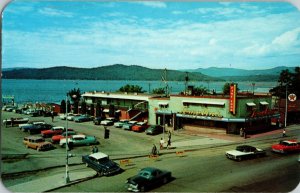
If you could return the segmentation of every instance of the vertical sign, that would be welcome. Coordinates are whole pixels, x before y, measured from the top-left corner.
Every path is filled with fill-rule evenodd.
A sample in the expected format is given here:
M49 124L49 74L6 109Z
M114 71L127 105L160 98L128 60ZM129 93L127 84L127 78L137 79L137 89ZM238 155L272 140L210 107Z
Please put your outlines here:
M232 84L231 86L230 84L230 98L229 111L233 113L231 114L235 114L236 112L236 84Z

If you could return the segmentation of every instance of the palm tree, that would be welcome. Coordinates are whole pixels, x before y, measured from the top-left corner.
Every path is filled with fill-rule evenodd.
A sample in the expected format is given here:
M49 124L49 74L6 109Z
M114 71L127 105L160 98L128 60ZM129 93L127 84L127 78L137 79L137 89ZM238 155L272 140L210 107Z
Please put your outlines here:
M71 90L67 93L71 100L74 106L73 111L74 109L74 113L78 113L78 104L80 100L81 96L81 92L79 88L77 89L76 90L75 88Z

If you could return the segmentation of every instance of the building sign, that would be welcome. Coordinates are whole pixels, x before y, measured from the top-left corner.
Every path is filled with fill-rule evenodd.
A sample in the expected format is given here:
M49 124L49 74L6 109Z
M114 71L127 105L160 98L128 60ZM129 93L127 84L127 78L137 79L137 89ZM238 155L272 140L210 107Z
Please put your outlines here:
M230 100L229 107L229 111L233 113L231 114L235 114L236 112L236 84L232 84L231 86L230 84Z
M293 102L296 101L297 98L295 94L291 93L293 94L289 94L288 97L289 101Z

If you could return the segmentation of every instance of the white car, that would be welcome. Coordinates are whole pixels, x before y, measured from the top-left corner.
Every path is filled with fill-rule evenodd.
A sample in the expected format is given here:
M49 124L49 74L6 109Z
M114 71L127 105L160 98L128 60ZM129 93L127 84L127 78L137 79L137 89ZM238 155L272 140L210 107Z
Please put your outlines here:
M227 158L239 161L246 159L261 157L266 155L266 151L261 149L259 149L255 147L247 145L239 145L241 146L237 146L235 150L226 151L225 155L226 155Z
M121 128L122 128L122 127L126 122L127 124L129 120L127 119L123 119L119 121L115 123L114 122L114 127Z
M78 114L71 114L67 116L67 118L69 121L73 121L76 116L81 116Z
M114 124L114 120L116 119L110 117L108 118L107 118L99 123L101 124L99 125L110 126Z
M21 129L22 127L31 125L34 124L32 125L38 124L36 125L41 124L45 124L45 122L43 121L31 121L31 122L23 124L19 124L19 128Z

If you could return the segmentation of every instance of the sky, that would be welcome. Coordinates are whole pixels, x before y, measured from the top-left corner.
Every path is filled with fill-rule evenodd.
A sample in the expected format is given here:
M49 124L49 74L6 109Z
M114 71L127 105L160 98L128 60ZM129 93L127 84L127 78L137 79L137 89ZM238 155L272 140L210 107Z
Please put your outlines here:
M136 65L157 69L165 68L178 70L217 67L226 67L246 69L266 69L278 66L300 66L300 12L295 6L286 2L203 2L137 1L128 2L124 1L28 1L16 0L7 5L2 14L2 68L24 67L39 68L45 68L57 66L66 66L90 68L115 64Z

